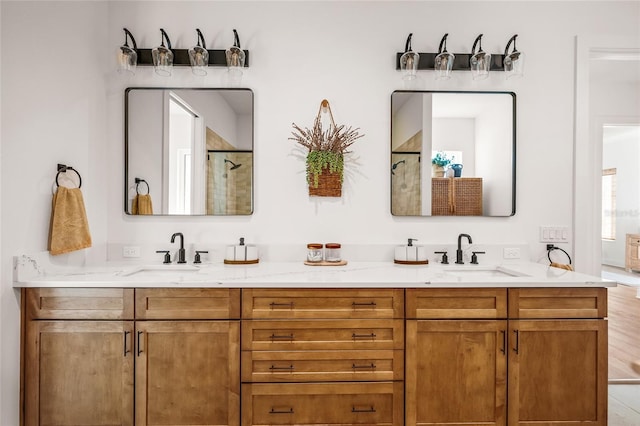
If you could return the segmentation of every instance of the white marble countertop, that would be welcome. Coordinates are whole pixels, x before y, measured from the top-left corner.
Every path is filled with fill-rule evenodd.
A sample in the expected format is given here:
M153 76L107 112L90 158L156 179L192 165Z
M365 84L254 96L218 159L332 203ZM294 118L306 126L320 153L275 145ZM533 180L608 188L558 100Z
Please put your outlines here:
M309 266L301 262L262 262L251 265L229 265L218 263L196 265L190 264L108 264L90 267L63 267L51 265L42 260L20 255L14 262L14 287L158 287L201 288L206 287L229 288L386 288L523 287L613 287L617 282L532 262L507 262L496 264L464 265L432 263L428 265L399 265L392 262L350 262L343 266Z

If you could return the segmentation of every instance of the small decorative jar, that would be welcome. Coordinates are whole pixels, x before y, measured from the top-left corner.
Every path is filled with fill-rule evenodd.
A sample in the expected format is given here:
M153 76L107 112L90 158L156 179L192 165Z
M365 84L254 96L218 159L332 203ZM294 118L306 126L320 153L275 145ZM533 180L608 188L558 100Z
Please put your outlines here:
M308 243L307 246L307 261L309 262L318 263L323 261L323 245L319 243Z
M328 262L341 262L341 245L337 243L326 243L325 246L325 260Z

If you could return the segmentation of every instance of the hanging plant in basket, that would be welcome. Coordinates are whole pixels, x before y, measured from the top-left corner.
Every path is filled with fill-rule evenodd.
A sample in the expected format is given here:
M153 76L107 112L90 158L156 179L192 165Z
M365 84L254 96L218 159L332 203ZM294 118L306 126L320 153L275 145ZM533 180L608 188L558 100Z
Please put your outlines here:
M348 149L355 141L363 136L358 133L359 128L354 129L343 125L336 126L328 101L326 99L321 102L318 114L314 121L312 129L300 127L293 122L294 130L290 139L308 149L306 160L306 175L309 188L309 195L316 196L340 197L344 173L344 155L349 153ZM330 118L330 123L327 128L323 130L322 119L322 114L328 114Z

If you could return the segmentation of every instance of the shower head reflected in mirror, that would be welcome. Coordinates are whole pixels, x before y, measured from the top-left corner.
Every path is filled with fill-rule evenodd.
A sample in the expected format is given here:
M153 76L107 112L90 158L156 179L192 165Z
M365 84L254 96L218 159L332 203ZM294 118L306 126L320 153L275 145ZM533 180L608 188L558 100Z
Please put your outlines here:
M230 171L231 170L235 170L242 166L242 164L236 164L233 162L227 159L224 159L224 163L230 163L231 165Z
M406 161L404 160L400 160L392 165L391 174L394 175L395 175L395 172L394 172L398 166L398 165L402 164L406 164Z

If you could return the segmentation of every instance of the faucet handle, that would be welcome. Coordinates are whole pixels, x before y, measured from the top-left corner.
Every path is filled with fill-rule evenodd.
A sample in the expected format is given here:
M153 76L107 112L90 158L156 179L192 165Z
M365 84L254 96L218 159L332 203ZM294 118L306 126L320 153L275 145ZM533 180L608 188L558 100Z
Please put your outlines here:
M165 264L169 264L171 263L171 259L169 250L159 250L155 252L158 253L164 253L164 259L163 263Z
M203 253L208 253L208 251L202 250L200 251L195 251L195 258L193 263L195 264L199 264L202 263L200 254Z
M442 254L441 264L448 264L448 256L446 251L436 251L435 254Z
M477 254L484 254L487 252L483 251L472 251L471 264L478 264L478 261Z

